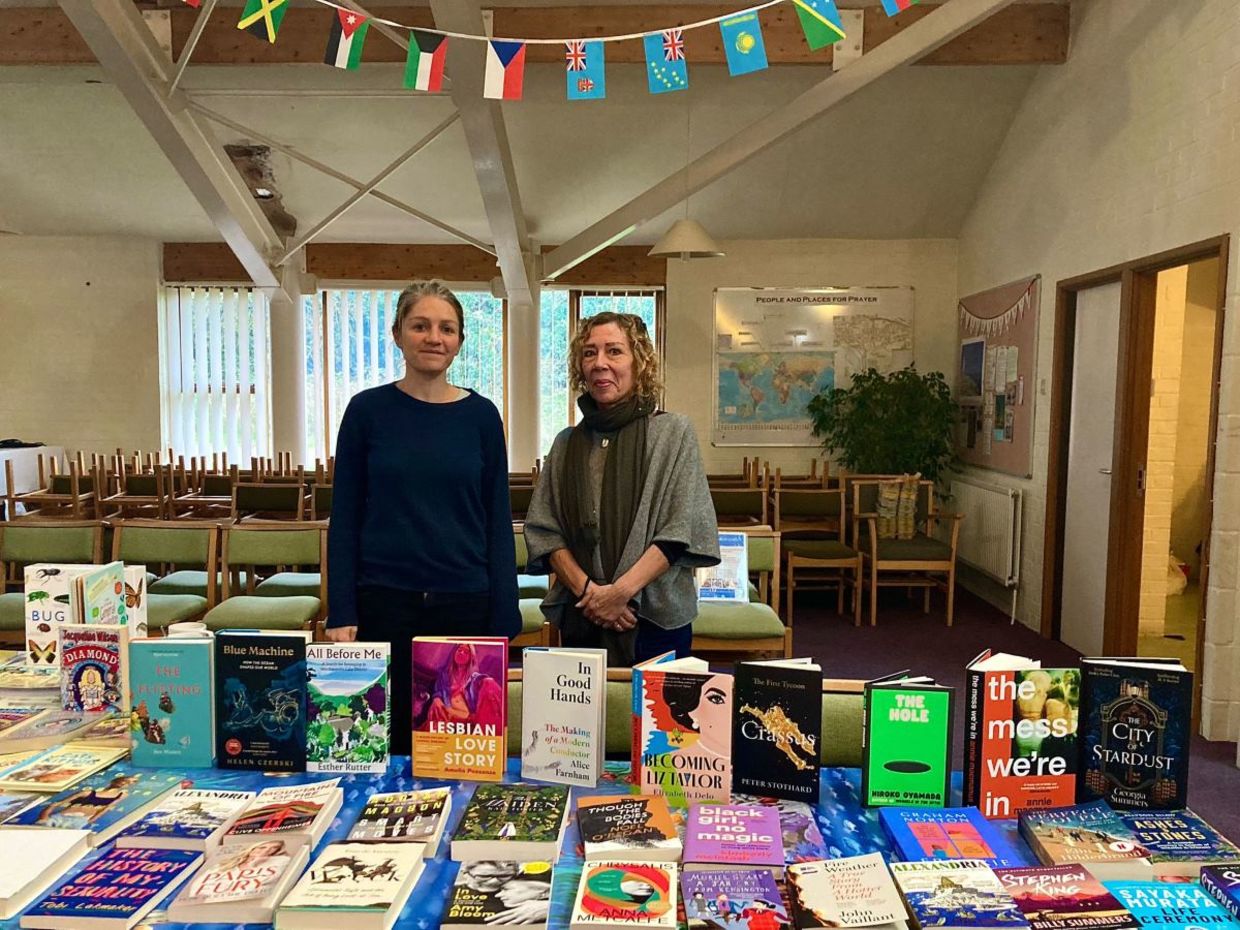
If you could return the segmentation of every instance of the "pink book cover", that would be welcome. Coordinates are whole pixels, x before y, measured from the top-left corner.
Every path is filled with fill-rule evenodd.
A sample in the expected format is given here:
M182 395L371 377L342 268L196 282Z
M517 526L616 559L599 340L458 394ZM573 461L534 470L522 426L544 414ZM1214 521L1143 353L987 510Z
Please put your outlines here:
M685 863L781 867L785 864L778 808L753 805L725 805L697 804L690 808L683 857Z

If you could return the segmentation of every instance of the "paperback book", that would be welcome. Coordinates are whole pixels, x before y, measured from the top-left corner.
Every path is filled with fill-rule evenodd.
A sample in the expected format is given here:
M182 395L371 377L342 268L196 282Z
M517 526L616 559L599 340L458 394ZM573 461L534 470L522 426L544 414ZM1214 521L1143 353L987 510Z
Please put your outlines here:
M1144 880L1152 877L1149 853L1136 839L1106 802L1099 801L1042 811L1025 811L1018 818L1020 833L1043 865L1081 864L1088 866L1099 878Z
M869 806L899 806L946 807L950 801L951 752L955 689L939 685L926 677L907 678L902 674L897 677L868 682L865 687L863 721L862 804Z
M162 798L182 784L181 774L136 770L121 762L86 779L75 787L48 798L16 815L9 821L11 825L90 830L91 846L103 845L139 818Z
M641 677L642 699L640 793L665 795L677 807L701 801L728 801L732 787L732 713L733 679L731 675L711 672L703 660L688 658L668 662L645 670Z
M0 794L0 824L8 824L14 821L16 817L22 813L28 808L42 801L46 796L31 792L5 792Z
M1147 850L1155 874L1161 876L1182 876L1197 878L1202 866L1240 862L1240 849L1190 809L1174 811L1117 812L1120 820L1137 842Z
M1240 921L1240 864L1228 866L1207 866L1202 868L1200 875L1200 884L1222 907L1236 919Z
M882 808L879 812L880 821L893 846L897 858L906 861L917 861L937 859L968 859L985 861L991 867L1016 867L1029 864L1024 854L1005 838L1002 832L981 815L976 807L942 809L928 808Z
M339 777L309 784L280 786L265 789L252 799L244 811L235 819L222 838L223 844L248 843L267 838L304 842L312 847L316 845L331 824L343 803L343 791L339 786Z
M605 749L606 649L557 649L528 646L523 652L521 763L521 778L572 785L592 786L598 783Z
M280 840L263 840L250 844L220 848L209 856L201 868L186 885L167 910L167 920L176 923L263 924L272 922L276 906L301 874L308 860L310 850L303 844L290 844Z
M643 681L645 671L677 660L675 652L666 652L640 663L635 663L632 669L631 686L631 730L630 753L630 781L637 786L642 784L641 766L643 753L643 721L645 714L644 686Z
M807 659L740 663L736 664L732 744L734 748L732 781L733 791L817 804L819 799L819 774L822 727L821 703L822 677L821 667Z
M125 589L125 568L122 562L114 561L103 565L93 567L77 576L70 590L70 608L75 622L82 624L128 625L128 607Z
M221 837L254 797L254 792L184 788L174 792L158 803L116 838L119 847L183 849L210 852L220 841Z
M219 768L281 772L304 771L306 762L306 633L294 632L222 630L215 636L215 726Z
M59 670L58 631L62 625L75 621L69 602L75 579L80 575L91 570L95 566L76 564L35 563L24 567L24 577L26 662L29 667Z
M1082 659L1080 774L1077 784L1077 801L1104 799L1114 808L1141 810L1183 809L1187 804L1189 745L1191 739L1192 673L1175 659Z
M873 854L814 862L799 863L789 867L787 881L795 925L798 929L842 927L904 927L907 917L905 908L881 854Z
M620 930L633 927L653 927L659 930L676 930L678 903L677 887L679 875L677 865L670 863L628 863L605 860L587 863L583 867L571 918L570 930Z
M424 852L417 843L331 843L324 848L278 907L275 925L283 930L297 930L302 927L389 927L404 906L424 866Z
M569 791L565 786L505 785L482 784L477 787L465 810L451 845L451 859L463 862L479 860L556 861L567 822Z
M5 735L0 744L6 754L31 751L42 751L59 745L84 733L99 722L101 715L64 710L56 707L13 726Z
M734 804L770 806L778 811L782 833L786 865L796 862L822 860L831 857L813 809L809 803L743 794L734 794L732 800Z
M26 704L0 706L0 745L4 745L9 733L13 728L29 722L39 715L46 714L49 709L45 706L41 706Z
M996 874L1034 930L1136 930L1140 925L1133 916L1102 884L1088 869L1080 865L1062 865L1025 868L997 869Z
M306 671L308 682L307 726L307 770L319 772L360 772L381 773L387 770L390 747L389 667L391 646L387 643L324 643L308 645L306 656Z
M130 735L130 718L117 714L90 714L90 724L71 734L71 742L114 748L129 748L132 742Z
M775 930L790 923L788 910L773 875L765 868L706 872L681 872L680 890L689 930Z
M964 766L964 804L977 806L987 818L1010 818L1027 809L1061 807L1075 801L1081 673L1077 668L1043 668L1034 659L986 650L967 665L967 735Z
M890 870L909 912L919 927L957 930L980 927L1027 928L1029 923L990 867L980 860L929 860L917 862L891 863Z
M785 859L778 810L765 806L695 804L690 809L686 828L684 848L684 867L688 871L743 867L768 869L778 877L782 877Z
M381 841L386 842L418 842L424 844L426 855L431 858L435 855L451 809L452 789L441 788L421 791L371 794L347 838L347 842Z
M129 721L133 764L147 767L208 768L214 766L214 703L212 699L213 661L213 644L209 639L159 638L133 640L130 645L130 663L131 711Z
M61 688L63 709L70 712L129 714L128 645L127 627L113 624L68 624L59 628L59 648L61 656Z
M27 652L15 656L0 667L0 702L10 706L28 705L43 708L58 707L60 698L59 682L59 667L26 665Z
M0 831L0 860L10 866L0 871L0 919L7 920L17 916L33 899L41 894L87 852L89 835L86 831L74 829L52 829L38 830L10 828Z
M86 778L107 767L125 755L127 751L123 748L96 747L83 744L69 744L44 751L0 773L0 791L33 791L53 794L71 787Z
M749 602L748 537L744 532L721 532L718 535L720 558L719 565L695 569L694 577L698 600L708 603L744 604Z
M1130 881L1108 881L1104 885L1132 915L1142 927L1153 927L1160 930L1200 930L1209 926L1220 930L1236 930L1240 925L1240 921L1225 909L1198 882Z
M577 802L577 821L586 860L662 861L679 862L681 855L682 843L666 801L662 796L644 795L640 796L600 796L579 798Z
M507 715L506 696L507 640L503 638L454 639L416 637L413 641L413 772L416 777L500 782L506 766Z
M447 900L441 923L441 930L474 930L495 926L516 927L531 930L546 928L551 901L552 864L548 862L476 861L461 864Z

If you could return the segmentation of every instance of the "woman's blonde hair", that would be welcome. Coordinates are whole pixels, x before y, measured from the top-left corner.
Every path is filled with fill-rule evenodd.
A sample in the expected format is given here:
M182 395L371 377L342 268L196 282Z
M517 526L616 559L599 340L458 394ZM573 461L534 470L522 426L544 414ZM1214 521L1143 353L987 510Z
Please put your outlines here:
M634 382L636 395L643 400L657 401L662 390L657 352L644 321L638 315L606 311L581 320L569 350L569 378L572 391L579 394L588 392L588 382L584 372L582 355L585 342L594 327L609 324L616 324L627 337L634 357Z
M444 300L454 309L457 318L460 338L463 342L465 336L464 309L458 298L448 287L438 280L414 282L401 291L398 300L396 312L392 326L393 336L399 336L405 318L421 299L428 297L435 297Z

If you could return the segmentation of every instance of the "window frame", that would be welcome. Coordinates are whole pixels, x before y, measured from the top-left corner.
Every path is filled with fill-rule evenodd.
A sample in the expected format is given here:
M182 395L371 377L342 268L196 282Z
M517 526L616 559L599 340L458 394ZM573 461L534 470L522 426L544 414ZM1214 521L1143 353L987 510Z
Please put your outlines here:
M580 310L582 298L595 297L607 297L619 295L653 296L655 300L655 349L660 371L665 373L666 292L666 288L653 286L639 287L630 286L608 287L604 285L569 286L569 318L568 322L570 346L581 320ZM566 401L568 409L568 422L570 426L575 425L578 418L578 411L570 392ZM664 386L658 399L660 408L664 403L666 390Z

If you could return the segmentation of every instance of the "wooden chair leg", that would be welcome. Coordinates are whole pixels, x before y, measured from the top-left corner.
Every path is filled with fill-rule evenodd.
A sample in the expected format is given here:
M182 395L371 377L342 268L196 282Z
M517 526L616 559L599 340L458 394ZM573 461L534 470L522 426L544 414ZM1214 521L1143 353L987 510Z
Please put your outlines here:
M948 571L947 592L946 622L949 627L953 626L954 610L955 566L954 561Z
M853 569L853 576L852 595L853 601L854 623L854 627L860 627L861 623L861 596L862 572L862 564L859 557Z
M878 574L876 562L872 560L870 571L870 582L869 586L870 604L870 626L876 626L877 593L878 587Z
M930 587L926 586L923 590L923 613L927 615L930 611Z
M844 602L844 585L845 569L838 569L837 599L837 615L842 615Z
M786 580L787 608L787 625L791 627L794 617L794 603L795 581L794 567L790 561L787 571Z

